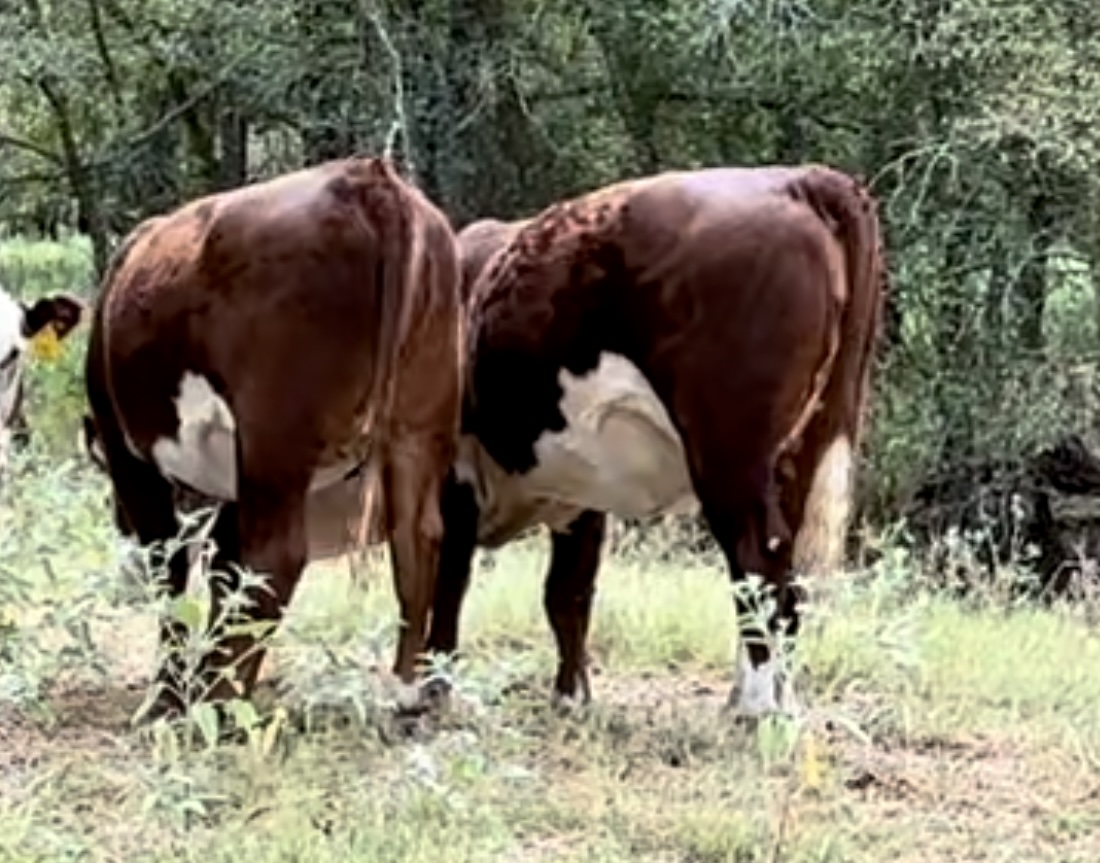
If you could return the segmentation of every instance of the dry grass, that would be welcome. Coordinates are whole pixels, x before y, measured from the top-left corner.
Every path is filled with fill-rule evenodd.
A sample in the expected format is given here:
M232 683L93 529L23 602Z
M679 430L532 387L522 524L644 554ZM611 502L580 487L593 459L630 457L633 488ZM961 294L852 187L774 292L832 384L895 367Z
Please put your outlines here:
M387 580L379 574L365 591L356 590L342 568L316 567L306 577L271 668L279 686L262 700L309 720L307 729L290 722L271 741L194 751L173 751L127 729L152 661L153 624L147 613L108 601L86 609L87 645L110 677L70 667L32 704L6 710L0 732L0 860L107 860L636 861L1095 861L1100 853L1100 721L1092 707L1100 700L1100 642L1068 612L973 610L900 589L902 573L886 569L833 585L810 625L800 656L810 709L802 723L738 729L723 712L731 644L727 586L717 570L689 563L675 569L610 561L602 580L593 641L598 664L593 706L573 716L559 716L546 704L553 657L538 599L546 549L537 540L506 550L476 579L465 624L467 659L457 670L460 697L439 724L404 737L378 708L378 671L389 663L394 605ZM32 643L57 651L66 639L39 626Z

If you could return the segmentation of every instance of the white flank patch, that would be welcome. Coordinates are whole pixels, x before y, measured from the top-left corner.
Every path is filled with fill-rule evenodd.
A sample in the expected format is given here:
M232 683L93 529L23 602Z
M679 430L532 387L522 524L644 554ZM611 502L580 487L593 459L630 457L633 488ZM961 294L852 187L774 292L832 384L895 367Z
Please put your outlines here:
M183 374L175 404L179 423L176 438L162 437L153 444L152 456L160 471L166 476L183 483L202 494L220 501L236 501L237 494L236 423L228 404L217 394L204 376L188 371ZM344 478L354 465L351 461L319 468L313 475L311 491L329 489L344 483ZM352 480L354 488L358 489L358 480Z
M22 308L17 301L8 294L6 290L0 287L0 348L3 352L1 359L14 347L22 348L26 342L23 333L24 313Z
M539 465L522 481L531 496L628 517L641 517L664 513L689 512L698 507L686 465L682 442L666 411L647 380L633 364L618 354L604 352L596 369L578 378L563 369L558 377L565 393L560 404L567 424L563 431L543 434L534 446Z
M188 371L183 374L175 403L179 422L176 438L161 437L153 445L152 456L161 472L203 494L222 501L234 501L237 493L237 473L235 440L236 424L228 405L214 390L205 377Z

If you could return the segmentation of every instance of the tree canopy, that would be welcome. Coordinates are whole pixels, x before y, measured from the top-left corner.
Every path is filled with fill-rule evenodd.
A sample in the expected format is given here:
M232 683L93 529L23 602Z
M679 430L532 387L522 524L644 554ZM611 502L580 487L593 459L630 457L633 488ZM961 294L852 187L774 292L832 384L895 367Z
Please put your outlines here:
M1097 215L1100 91L1100 22L1081 0L658 0L243 0L233 5L206 0L12 0L0 7L0 233L52 235L75 229L90 236L100 272L115 241L138 220L195 196L330 157L391 149L459 227L473 218L525 216L561 197L630 175L720 163L827 162L865 177L882 203L891 273L889 323L876 402L866 504L871 510L897 511L930 472L994 453L1023 453L1070 429L1091 435L1100 271Z

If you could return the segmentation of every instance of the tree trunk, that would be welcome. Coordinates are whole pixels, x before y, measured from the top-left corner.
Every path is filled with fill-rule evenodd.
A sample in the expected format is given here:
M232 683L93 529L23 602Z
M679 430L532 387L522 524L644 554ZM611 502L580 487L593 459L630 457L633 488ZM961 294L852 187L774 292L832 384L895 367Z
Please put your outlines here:
M413 177L419 188L435 203L451 216L445 178L444 155L452 144L450 130L456 124L452 102L452 82L448 81L442 61L432 49L431 30L428 24L428 11L422 0L406 0L401 4L400 27L396 45L401 54L401 74L409 125L406 157L413 167Z
M1047 291L1047 276L1046 272L1055 224L1052 199L1044 192L1039 191L1032 196L1027 211L1027 223L1032 242L1032 251L1021 270L1015 295L1018 312L1018 335L1021 346L1029 352L1040 352L1044 346L1043 325L1044 310Z
M226 104L222 105L219 112L219 131L220 151L218 185L219 189L229 189L246 184L248 176L248 136L249 124L241 111L233 104L230 93Z
M555 192L553 172L554 153L538 135L524 107L521 92L507 61L514 24L509 5L501 0L450 0L445 49L440 51L426 22L428 14L420 0L407 0L403 5L401 45L405 88L410 109L412 154L418 184L448 215L457 228L485 215L506 219L519 218L547 205ZM486 88L483 73L487 65L492 71L492 88Z
M109 245L105 220L101 207L92 170L86 165L81 154L65 94L55 85L43 78L39 82L39 87L51 108L60 138L67 180L77 205L77 220L81 230L89 236L93 250L93 264L97 278L105 271L109 255Z
M964 289L962 278L945 285L938 304L937 327L937 355L943 367L936 375L935 388L940 415L945 422L941 442L941 455L938 462L941 467L965 463L970 457L974 442L974 425L973 408L965 401L959 401L957 392L958 370L970 370L976 358L974 333L966 333L967 313L970 305ZM961 272L974 244L972 230L956 225L944 243L942 271L951 275Z
M555 155L538 135L523 105L520 88L511 70L510 54L513 29L508 4L500 0L451 0L451 17L446 77L451 86L452 112L462 131L450 142L458 157L450 164L449 209L458 226L485 215L506 219L519 218L548 204L553 191L548 181ZM481 72L487 63L493 70L492 99L487 102ZM485 170L492 170L493 182L486 182Z

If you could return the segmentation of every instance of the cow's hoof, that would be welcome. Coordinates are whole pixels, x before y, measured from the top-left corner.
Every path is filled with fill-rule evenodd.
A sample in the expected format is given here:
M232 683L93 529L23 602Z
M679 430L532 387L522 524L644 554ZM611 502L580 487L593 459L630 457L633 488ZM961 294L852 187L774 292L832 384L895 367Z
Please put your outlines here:
M438 678L432 678L419 683L407 684L399 681L395 682L394 711L398 717L414 718L428 714L438 714L451 706L452 688L448 681Z
M551 706L557 712L564 715L572 715L579 712L591 703L591 689L587 672L583 668L571 673L566 670L560 670L551 695Z
M420 688L420 703L433 713L441 713L450 709L452 705L453 688L449 681L440 677L434 677L424 682Z

